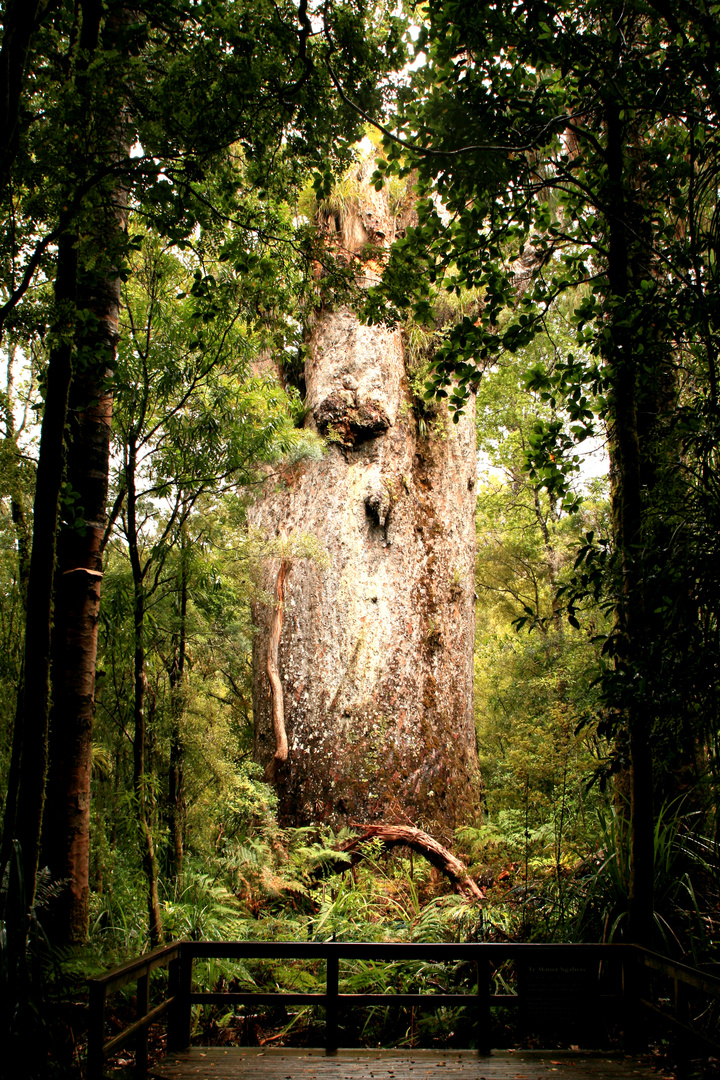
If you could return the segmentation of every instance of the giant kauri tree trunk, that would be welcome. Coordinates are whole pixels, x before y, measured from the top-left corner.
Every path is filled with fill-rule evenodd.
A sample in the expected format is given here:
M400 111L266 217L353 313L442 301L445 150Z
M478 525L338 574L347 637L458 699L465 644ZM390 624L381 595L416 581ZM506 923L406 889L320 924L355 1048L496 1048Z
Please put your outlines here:
M305 372L308 412L306 424L329 439L323 460L291 465L271 481L249 517L269 538L301 532L312 532L326 549L328 560L269 560L263 571L263 587L271 601L255 607L254 692L256 755L276 784L284 824L383 820L421 826L441 835L479 816L480 791L473 709L473 682L476 447L473 409L470 405L457 425L441 410L429 425L416 418L401 330L362 324L348 308L320 311L311 332ZM322 226L333 233L335 247L351 258L368 242L388 244L397 230L384 195L362 184L357 206L342 219L328 216Z

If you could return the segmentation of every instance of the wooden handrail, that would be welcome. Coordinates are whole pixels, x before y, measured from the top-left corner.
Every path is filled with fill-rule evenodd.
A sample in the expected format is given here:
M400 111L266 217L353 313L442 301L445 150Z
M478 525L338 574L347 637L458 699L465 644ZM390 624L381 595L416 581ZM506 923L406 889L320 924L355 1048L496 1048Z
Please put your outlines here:
M638 1004L646 1014L661 1020L666 1029L673 1031L679 1039L696 1048L704 1048L707 1052L720 1053L720 1033L717 1029L711 1032L699 1030L690 1013L691 998L687 990L699 992L705 996L720 999L720 978L708 972L704 972L639 946L634 946L637 967L648 973L646 980L653 975L670 981L671 985L669 997L672 1002L672 1011L657 1002L648 1000L647 987L638 986ZM704 1004L701 1011L705 1011Z
M599 963L623 950L622 946L588 944L382 943L334 942L199 942L183 941L164 946L90 981L90 1010L88 1068L89 1080L101 1080L104 1062L114 1052L135 1038L137 1071L143 1075L147 1064L147 1028L165 1013L169 1016L168 1049L180 1049L190 1044L192 1006L198 1004L321 1004L326 1010L326 1048L331 1052L338 1046L338 1015L340 1006L376 1005L383 1002L433 1008L441 1004L464 1005L476 1010L479 1051L489 1053L490 1010L493 1003L513 1004L519 1001L518 995L491 994L492 971L503 961L520 959L538 963L561 956L570 963ZM360 959L381 962L421 960L430 961L468 960L477 968L477 992L461 994L438 992L423 994L340 994L339 989L339 960ZM327 976L326 993L262 992L241 993L192 992L192 961L210 959L325 959ZM104 1040L106 997L134 980L137 984L137 1015L133 1023L109 1040ZM170 967L170 997L151 1009L148 997L150 972L165 967Z
M537 957L557 955L561 952L578 957L585 955L599 960L612 954L619 955L627 949L626 945L588 943L428 943L370 942L343 942L239 941L233 942L199 941L184 943L183 947L192 953L193 959L208 958L241 959L325 959L329 956L338 956L344 959L365 959L374 961L435 959L439 960L464 959L476 961L479 950L492 962L521 957Z
M522 1004L528 990L518 983L518 994L491 994L492 973L506 960L520 962L519 973L532 969L542 979L544 971L585 970L596 983L607 962L614 961L624 970L622 994L626 997L625 1023L629 1029L638 1023L638 1009L658 1014L659 1005L645 1000L640 972L647 971L675 981L675 1013L667 1018L681 1028L678 1006L680 984L720 998L720 979L637 946L618 944L453 943L267 942L252 941L214 942L181 941L167 945L90 981L90 1010L88 1063L89 1080L101 1080L105 1059L119 1048L136 1039L136 1068L141 1075L147 1068L147 1037L149 1025L164 1015L168 1015L168 1049L178 1050L190 1045L192 1005L205 1004L303 1004L324 1006L326 1013L326 1049L332 1053L339 1045L339 1008L388 1003L432 1008L442 1004L470 1006L476 1013L479 1052L490 1052L490 1012L492 1004ZM417 993L342 994L339 990L339 960L360 960L375 962L465 960L475 965L477 976L476 993ZM192 965L195 960L210 959L313 959L326 961L326 992L192 992ZM106 997L134 980L137 984L137 1015L125 1030L108 1040L104 1039ZM168 998L151 1008L149 1004L149 981L152 970L170 967Z
M178 990L183 947L187 942L179 941L160 948L126 963L99 977L89 980L88 1071L89 1080L101 1080L105 1059L134 1039L136 1044L136 1065L138 1073L143 1074L147 1071L147 1039L149 1026L167 1012L175 1012L186 1004ZM106 998L132 981L136 982L136 999L137 1005L135 1021L111 1039L105 1040ZM169 967L171 988L176 991L152 1009L149 1004L149 982L152 971Z
M167 967L173 960L178 958L184 941L178 941L167 945L161 946L150 952L123 964L102 976L92 979L91 983L105 986L107 993L113 992L137 978L138 974L145 975L156 969Z
M704 972L653 952L643 947L635 946L639 962L645 967L666 975L696 989L700 990L713 996L720 997L720 978L709 973Z

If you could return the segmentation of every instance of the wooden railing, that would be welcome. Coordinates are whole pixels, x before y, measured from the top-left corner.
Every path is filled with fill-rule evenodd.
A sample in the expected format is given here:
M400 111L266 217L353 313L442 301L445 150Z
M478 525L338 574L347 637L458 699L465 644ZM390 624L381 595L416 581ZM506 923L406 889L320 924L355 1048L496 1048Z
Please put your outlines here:
M180 999L179 988L188 985L191 960L186 951L187 942L177 942L157 949L89 982L88 1059L88 1077L97 1080L103 1076L104 1061L133 1040L135 1044L135 1062L137 1071L141 1076L147 1072L148 1052L148 1027L167 1012L170 1017L168 1040L175 1046L189 1044L189 1006ZM106 1003L109 996L134 981L136 985L136 1018L125 1029L108 1040L105 1039L106 1015ZM151 1009L149 1002L150 978L151 972L168 967L170 996ZM177 1024L188 1013L188 1039L184 1042L185 1029L176 1032Z
M638 1003L643 1012L661 1020L667 1031L672 1031L679 1040L687 1043L690 1049L698 1049L720 1055L720 978L639 947L635 952L638 969Z
M493 1005L518 1006L521 1026L546 1030L553 1021L561 1021L568 1009L593 1018L602 1006L617 1006L627 1036L636 1041L642 1026L642 1013L661 1015L690 1033L692 1018L682 1010L688 999L683 993L684 987L720 999L720 979L634 946L607 944L439 944L308 942L180 942L158 949L91 982L88 1057L88 1080L101 1080L105 1060L134 1039L136 1068L141 1076L147 1071L148 1025L168 1013L168 1051L179 1050L190 1046L193 1005L319 1005L325 1008L325 1048L330 1054L339 1048L339 1014L346 1008L392 1004L430 1008L449 1005L469 1007L475 1014L476 1044L480 1055L491 1052L491 1009ZM244 960L324 960L326 965L326 993L193 991L193 962L201 959ZM340 992L340 960L383 962L414 961L438 962L465 961L475 967L475 992L349 994ZM132 981L137 983L135 1020L109 1040L105 1038L106 998ZM517 993L492 993L493 976L507 960L513 962L517 976ZM153 1008L148 1001L151 971L168 967L168 996ZM670 1003L652 991L653 978L671 979L675 988L671 1011L664 1012L662 1002ZM711 1038L703 1036L704 1042L713 1045Z

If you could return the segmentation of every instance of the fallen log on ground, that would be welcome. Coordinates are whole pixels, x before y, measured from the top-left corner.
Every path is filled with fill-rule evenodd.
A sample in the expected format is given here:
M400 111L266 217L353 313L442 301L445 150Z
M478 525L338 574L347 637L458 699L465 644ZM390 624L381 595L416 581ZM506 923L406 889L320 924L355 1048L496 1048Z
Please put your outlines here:
M361 830L360 835L337 846L337 850L350 856L352 866L363 859L361 846L364 842L376 838L382 842L383 847L389 849L399 846L406 846L421 855L450 880L458 893L470 899L478 902L483 900L484 894L469 874L466 865L428 834L412 826L400 825L366 824L350 822L351 827ZM347 863L339 863L334 869L339 873L348 868Z

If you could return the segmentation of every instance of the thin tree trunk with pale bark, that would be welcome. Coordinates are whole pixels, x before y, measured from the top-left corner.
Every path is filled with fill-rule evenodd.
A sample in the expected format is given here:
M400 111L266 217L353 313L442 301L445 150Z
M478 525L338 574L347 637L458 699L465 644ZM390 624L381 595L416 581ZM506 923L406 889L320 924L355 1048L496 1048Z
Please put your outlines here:
M183 531L180 555L180 621L177 643L169 673L171 716L170 757L168 796L171 842L171 872L176 879L181 879L184 853L184 829L185 809L184 786L184 749L182 723L185 711L185 673L187 630L188 579L187 540Z
M145 667L145 574L141 564L137 523L136 478L136 446L131 438L125 471L126 489L127 540L133 579L134 675L134 734L133 738L134 788L139 839L144 873L146 880L149 935L152 947L162 943L163 935L158 892L158 869L151 823L146 771L146 745L147 741L146 704L147 677Z

